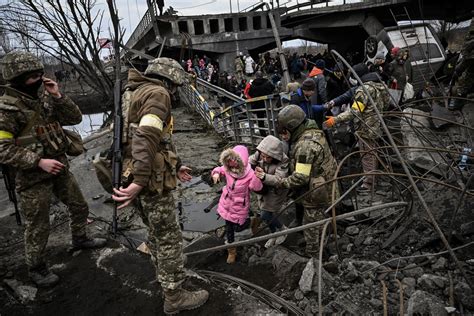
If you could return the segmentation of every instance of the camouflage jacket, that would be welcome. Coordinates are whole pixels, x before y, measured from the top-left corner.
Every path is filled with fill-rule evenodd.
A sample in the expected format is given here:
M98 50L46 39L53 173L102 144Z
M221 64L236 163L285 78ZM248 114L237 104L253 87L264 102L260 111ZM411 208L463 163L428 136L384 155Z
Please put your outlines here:
M125 146L126 158L131 156L133 167L133 182L144 187L148 187L153 171L157 153L163 150L165 146L175 152L170 133L164 133L164 131L171 120L171 99L169 93L160 80L146 77L134 69L129 70L128 81L126 88L134 92L130 96L130 107L127 116L128 123L132 126L136 126L136 130L129 135L129 143Z
M351 108L335 117L335 122L340 123L354 120L358 136L367 139L373 139L381 136L381 125L376 113L375 109L364 91L363 87L358 87L354 94L354 102ZM381 112L385 110L389 104L390 100L389 94L382 83L374 82L365 82L364 86L374 101L379 111Z
M54 154L48 153L42 141L39 141L26 146L18 146L16 139L21 135L28 135L37 138L36 129L39 126L43 126L51 123L58 122L61 126L66 125L74 125L80 123L82 119L82 115L79 109L75 103L65 95L59 99L54 98L50 96L39 99L34 99L14 89L7 87L5 93L0 99L0 132L3 135L0 139L0 163L8 165L17 169L17 189L20 191L46 179L55 176L47 173L38 167L38 163L41 158L53 158L60 161L67 166L67 159L65 155L65 150L61 149ZM31 131L23 131L28 125L28 123L35 118Z
M292 189L302 193L307 191L311 178L315 178L322 177L326 180L331 179L334 175L337 167L337 163L331 153L323 132L317 128L316 124L313 120L309 120L300 126L291 136L290 161L289 172L290 176L282 180L281 185L285 188Z

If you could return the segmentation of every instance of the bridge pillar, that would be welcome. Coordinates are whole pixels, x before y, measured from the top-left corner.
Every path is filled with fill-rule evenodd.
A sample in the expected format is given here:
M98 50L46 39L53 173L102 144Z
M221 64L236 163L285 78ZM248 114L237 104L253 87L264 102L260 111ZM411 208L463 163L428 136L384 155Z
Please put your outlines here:
M374 15L370 14L364 19L363 23L362 21L362 26L366 32L370 35L377 35L379 31L381 31L384 27L378 19Z
M225 25L224 20L223 18L219 18L218 20L219 26L219 32L221 33L225 32Z
M203 22L204 30L204 34L209 35L207 34L211 34L210 29L210 24L209 19L204 19Z
M188 32L191 36L194 35L195 35L194 20L190 19L187 22Z

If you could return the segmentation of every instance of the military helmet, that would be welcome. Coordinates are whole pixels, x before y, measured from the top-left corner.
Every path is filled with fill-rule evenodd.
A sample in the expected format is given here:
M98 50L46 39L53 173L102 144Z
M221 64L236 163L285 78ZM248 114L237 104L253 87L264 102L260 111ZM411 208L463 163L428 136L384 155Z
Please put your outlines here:
M145 71L145 75L158 75L168 79L172 82L177 85L181 85L185 82L186 74L184 70L180 64L175 60L170 58L164 57L160 57L149 61L149 65Z
M37 71L43 71L44 67L38 58L32 54L28 52L18 51L14 51L5 55L1 61L2 67L2 75L5 80L9 81L26 73Z
M278 131L281 132L285 129L292 132L299 126L303 123L306 117L305 113L298 105L290 104L282 109L279 113L277 117Z

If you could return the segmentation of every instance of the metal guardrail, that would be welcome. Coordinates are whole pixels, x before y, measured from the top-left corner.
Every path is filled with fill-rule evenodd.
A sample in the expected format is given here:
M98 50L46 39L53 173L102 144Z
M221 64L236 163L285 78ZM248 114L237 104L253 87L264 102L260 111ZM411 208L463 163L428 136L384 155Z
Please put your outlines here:
M279 95L269 95L246 100L234 95L223 89L212 85L206 82L197 82L197 88L189 84L180 87L180 97L188 106L196 111L207 123L211 127L222 137L231 143L245 144L251 147L256 147L261 140L267 135L272 135L277 136L276 125L276 118L280 109L280 99ZM199 90L210 98L209 102L205 99ZM220 102L211 101L215 96Z

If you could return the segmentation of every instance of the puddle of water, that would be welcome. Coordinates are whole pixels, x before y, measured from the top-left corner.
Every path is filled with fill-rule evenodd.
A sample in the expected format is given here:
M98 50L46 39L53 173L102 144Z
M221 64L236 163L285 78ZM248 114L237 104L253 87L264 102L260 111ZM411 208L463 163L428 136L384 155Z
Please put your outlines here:
M110 112L105 112L107 113L103 113L87 114L82 116L82 122L79 124L67 128L77 131L82 137L82 138L86 137L90 135L94 132L98 130L99 130L103 123L105 116L106 118L109 114L110 116Z
M183 195L178 200L178 204L177 206L180 224L182 229L186 231L205 232L213 231L217 228L225 225L224 219L217 218L217 204L207 213L204 211L219 194L215 193L215 189L210 187L206 182L202 182L201 177L195 177L190 182L185 184L181 190Z

